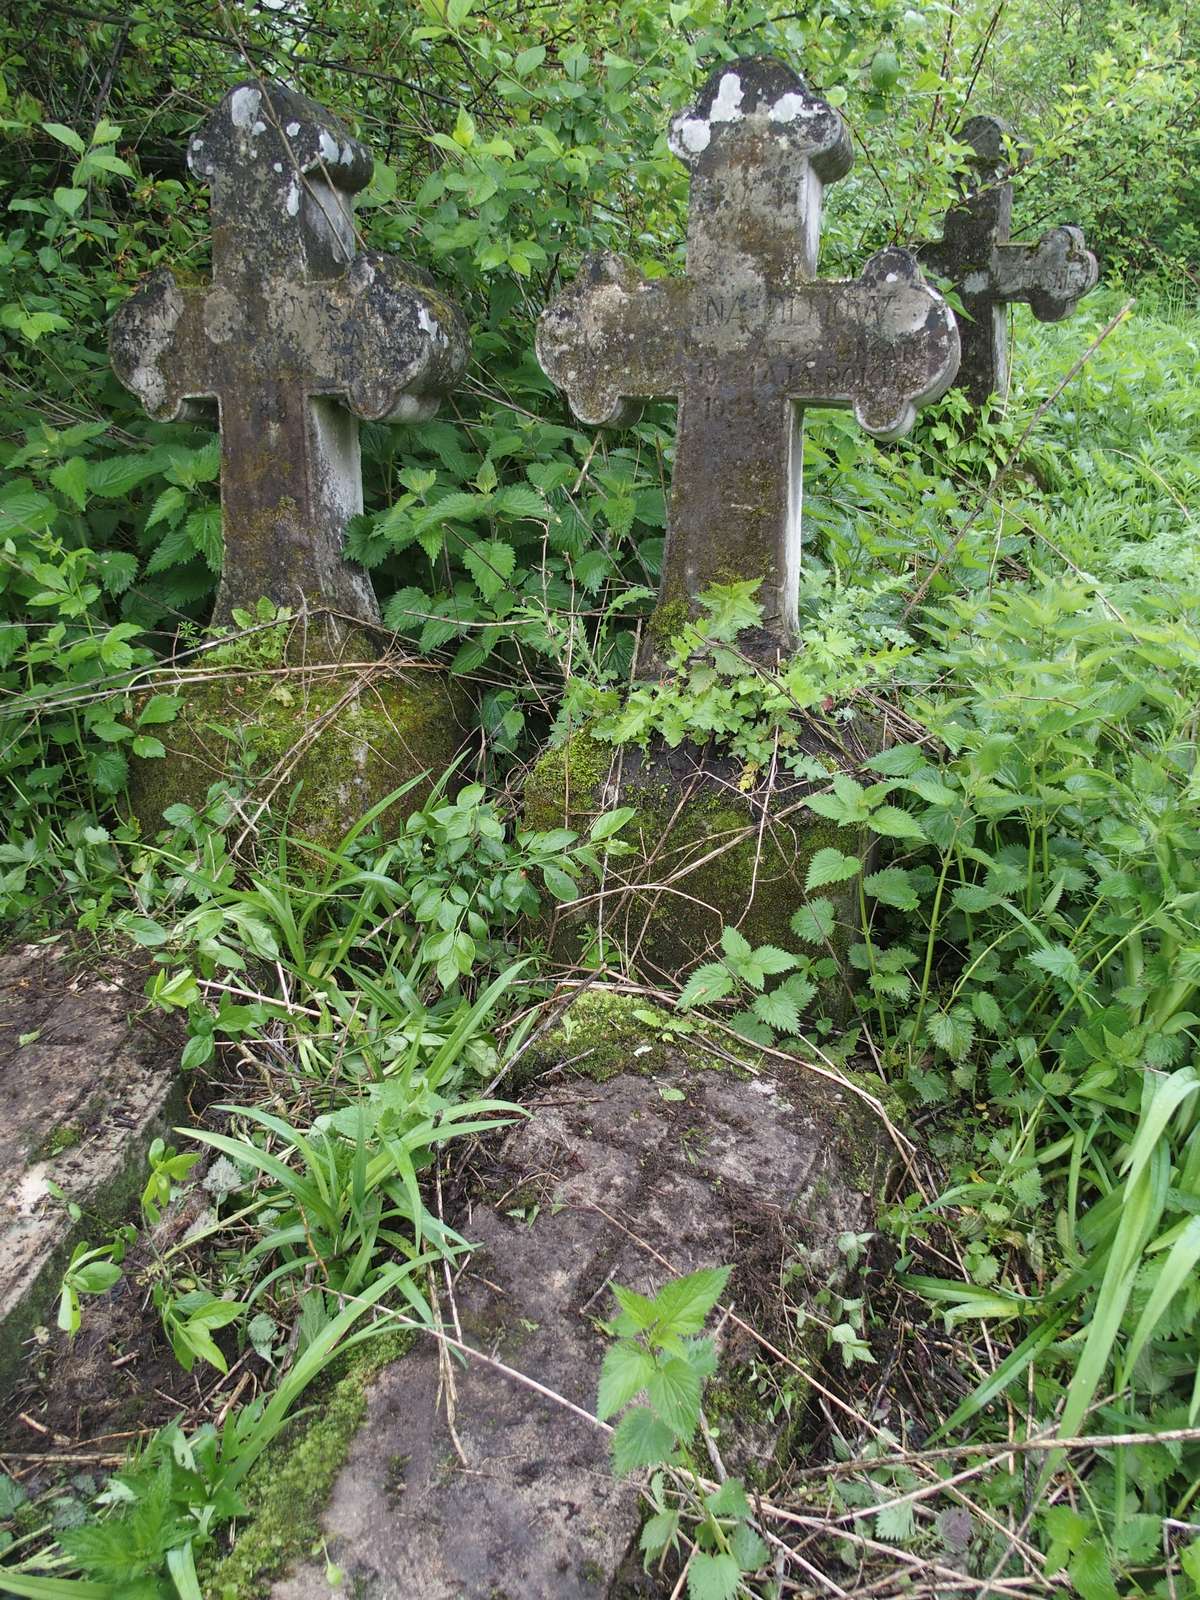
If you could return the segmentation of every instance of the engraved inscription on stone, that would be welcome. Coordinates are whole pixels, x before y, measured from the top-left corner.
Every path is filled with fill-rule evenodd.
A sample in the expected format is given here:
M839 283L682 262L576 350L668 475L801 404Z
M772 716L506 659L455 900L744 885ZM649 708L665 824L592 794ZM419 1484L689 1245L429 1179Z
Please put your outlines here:
M849 135L838 113L780 61L754 57L717 68L692 106L671 122L670 148L692 171L685 277L646 281L627 263L609 254L587 258L572 284L546 309L538 326L537 351L545 373L567 393L575 415L592 424L626 424L649 396L676 396L680 404L661 600L694 603L704 588L732 577L760 580L765 626L745 647L767 661L794 647L800 556L801 422L807 405L850 407L863 427L882 439L897 438L911 427L917 408L944 392L957 370L958 336L950 309L922 279L914 256L893 247L871 258L856 281L821 281L816 275L824 187L846 174L852 159ZM640 667L655 669L653 645L646 645Z
M226 556L212 621L228 625L235 607L250 607L263 595L281 605L321 607L352 621L378 622L377 606L368 576L341 555L346 523L363 506L357 418L427 418L465 369L468 336L460 313L421 272L378 252L356 256L352 198L372 176L371 154L323 107L284 87L251 81L234 87L189 143L189 169L212 189L213 280L210 286L181 285L170 271L159 271L116 313L110 335L111 362L119 378L162 420L210 417L216 401L222 442L221 490Z

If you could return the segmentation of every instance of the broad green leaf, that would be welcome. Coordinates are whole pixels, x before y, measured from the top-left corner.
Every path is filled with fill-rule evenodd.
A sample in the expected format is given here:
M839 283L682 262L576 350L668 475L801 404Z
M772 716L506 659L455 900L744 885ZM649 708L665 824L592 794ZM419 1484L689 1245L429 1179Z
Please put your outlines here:
M597 1415L602 1421L619 1411L644 1389L657 1368L652 1354L641 1346L629 1341L620 1341L609 1350L603 1362L598 1392Z
M741 1569L731 1552L712 1555L697 1551L692 1555L688 1570L688 1600L735 1600L741 1585Z
M861 870L861 862L857 857L845 854L833 847L826 847L815 852L809 864L805 882L805 892L810 893L815 889L831 883L845 881L854 876Z
M516 557L513 547L501 541L482 541L464 547L462 553L463 563L471 574L485 600L490 602L506 585L514 570Z
M867 825L872 831L885 837L916 840L925 838L924 830L917 818L910 813L892 805L883 805L872 811L867 820Z
M734 986L733 976L722 963L709 963L700 966L690 975L676 1002L677 1010L686 1011L699 1005L710 1004L729 994Z
M82 156L86 150L85 142L78 133L69 127L57 122L44 122L40 125L46 133L69 148L76 154Z
M791 931L806 944L822 944L830 938L834 927L835 915L832 903L823 896L810 901L794 913L790 922Z
M752 1010L759 1019L778 1034L791 1035L800 1030L800 1018L794 1001L782 988L768 993L756 995L752 1002Z
M657 1367L646 1386L647 1400L654 1411L681 1438L689 1438L698 1426L701 1389L699 1378L688 1362L679 1357L671 1357Z
M614 1472L621 1477L641 1467L661 1464L669 1460L675 1448L675 1437L671 1430L645 1406L632 1407L620 1420L610 1440Z
M87 463L84 458L76 456L68 459L50 471L49 478L53 486L81 510L86 506L88 495L88 478Z
M659 1293L655 1301L659 1319L672 1334L682 1335L699 1333L709 1313L719 1300L729 1279L731 1268L724 1266L717 1268L706 1268L668 1282Z
M541 65L545 61L546 51L545 46L537 45L528 48L518 53L514 61L514 70L517 76L524 77Z
M138 725L143 727L168 723L174 720L183 702L182 696L162 693L152 696L143 708L138 717Z
M889 867L869 875L863 880L863 887L866 893L883 904L905 911L915 910L920 902L913 885L910 873L898 867Z

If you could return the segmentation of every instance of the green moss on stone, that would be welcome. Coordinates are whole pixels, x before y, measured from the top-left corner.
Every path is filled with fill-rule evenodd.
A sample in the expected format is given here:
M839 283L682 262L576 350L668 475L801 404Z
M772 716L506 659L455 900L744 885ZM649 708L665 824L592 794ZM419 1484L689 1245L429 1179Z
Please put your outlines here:
M307 1411L274 1442L248 1476L243 1495L249 1514L229 1555L206 1558L199 1573L202 1591L216 1600L260 1600L269 1593L271 1580L293 1561L308 1553L319 1538L319 1519L367 1409L366 1388L371 1377L385 1365L402 1357L412 1345L411 1333L389 1333L378 1336L350 1354L341 1366L341 1377L326 1376L302 1401Z
M84 1136L84 1130L80 1125L72 1123L64 1123L49 1131L37 1146L29 1152L29 1159L34 1162L51 1160L80 1144Z
M158 831L165 808L183 802L199 810L211 785L231 777L254 796L270 797L269 813L278 821L289 815L291 832L328 847L334 845L363 814L386 795L426 771L429 775L391 808L384 822L396 827L424 798L454 758L461 739L460 705L441 674L423 670L317 672L298 667L284 675L270 669L283 665L287 646L280 630L271 629L211 652L205 662L223 675L205 683L180 683L176 690L185 701L174 721L150 729L166 745L166 758L135 758L131 764L130 795L133 810L147 836ZM330 720L306 743L314 725L331 712Z
M820 953L800 944L790 930L791 917L804 902L807 868L816 852L831 845L853 855L863 852L863 836L802 809L762 827L756 807L725 782L702 784L680 808L681 788L652 763L626 760L618 803L636 811L620 835L638 852L613 864L622 881L632 886L630 895L614 895L605 916L607 933L627 949L636 946L657 967L674 975L710 953L725 925L735 925L753 945L767 943L807 954ZM614 769L614 751L581 730L562 746L547 750L533 767L525 789L525 824L541 831L563 825L585 832L592 816L618 802L606 789ZM840 958L858 921L855 888L853 884L828 886L820 892L833 899L841 934L834 951ZM558 955L570 955L571 929L555 942ZM671 890L636 887L658 883L671 878ZM572 933L577 948L582 927L577 922Z

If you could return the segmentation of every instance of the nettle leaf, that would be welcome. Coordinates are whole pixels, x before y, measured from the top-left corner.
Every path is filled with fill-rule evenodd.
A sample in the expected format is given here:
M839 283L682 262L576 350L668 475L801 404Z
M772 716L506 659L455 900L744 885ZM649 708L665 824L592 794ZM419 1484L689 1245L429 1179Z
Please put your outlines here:
M220 505L215 503L200 508L190 514L183 525L186 536L196 552L202 556L212 572L216 574L221 571L223 558L222 519Z
M875 1517L876 1533L878 1538L893 1542L902 1542L912 1535L914 1528L914 1504L910 1501L903 1504L888 1506L877 1512Z
M648 1408L638 1406L627 1411L618 1424L611 1438L613 1470L619 1477L642 1467L661 1464L669 1459L675 1448L675 1437L670 1428Z
M676 1002L676 1008L681 1011L689 1010L699 1005L712 1003L728 995L733 990L734 980L728 969L721 963L707 963L695 969L688 979Z
M805 943L822 944L831 937L836 919L832 902L824 897L810 901L795 912L790 921L791 931Z
M494 510L516 518L543 521L549 520L550 512L545 500L535 489L523 484L510 484L499 489L494 496Z
M504 542L492 540L468 546L462 552L463 563L471 574L485 600L491 602L506 585L515 567L516 555L512 547Z
M896 806L884 805L875 809L867 819L867 825L873 832L889 838L920 840L925 837L924 829L918 820L912 814Z
M731 1268L724 1266L717 1268L705 1268L667 1283L656 1298L655 1305L658 1316L674 1335L685 1335L699 1333L709 1313L719 1300L729 1279Z
M957 1062L964 1060L970 1050L974 1037L974 1018L965 1006L956 1006L949 1012L936 1012L929 1017L927 1025L930 1040Z
M826 847L815 852L809 864L805 882L806 893L830 883L845 881L856 875L861 869L861 862L857 857L845 854L833 847Z
M151 556L147 564L147 574L153 575L184 562L190 561L197 554L184 526L180 523L167 532Z
M164 520L174 521L181 513L186 506L188 497L185 491L176 485L171 485L156 498L145 524L147 530Z
M688 1600L735 1600L741 1585L742 1573L737 1560L733 1554L725 1552L713 1555L697 1551L692 1555L688 1570Z
M115 596L124 593L131 585L137 575L138 563L137 557L128 552L112 551L99 552L97 557L100 573L101 581L106 592Z
M689 1363L680 1357L671 1357L656 1369L646 1385L647 1398L654 1411L681 1438L690 1437L698 1425L701 1393L700 1379Z
M979 990L971 995L970 1004L977 1019L988 1030L995 1033L1001 1029L1003 1022L1003 1014L997 1001L989 991Z
M76 456L60 464L51 470L49 477L51 484L81 511L86 505L88 494L88 478L87 463L84 458Z
M87 758L87 768L90 779L101 792L107 795L117 794L123 787L126 781L128 768L125 756L116 747L92 751Z
M863 886L866 893L883 904L905 911L916 910L920 901L912 884L911 875L904 869L891 867L869 875L864 880Z
M1026 958L1030 963L1051 975L1072 984L1078 984L1081 975L1078 962L1075 956L1066 946L1052 945L1031 953Z
M1002 903L1002 897L980 885L964 884L957 886L952 895L952 903L955 908L969 914L977 914Z
M87 461L88 487L91 493L105 497L118 498L127 494L145 479L161 469L162 463L159 457L152 453L118 456Z
M602 1367L597 1400L597 1415L602 1421L613 1415L637 1396L647 1385L657 1369L653 1356L643 1346L627 1341L620 1341L608 1351Z
M783 988L764 994L756 995L752 1002L752 1010L759 1019L777 1033L790 1035L799 1031L800 1021L795 1002Z

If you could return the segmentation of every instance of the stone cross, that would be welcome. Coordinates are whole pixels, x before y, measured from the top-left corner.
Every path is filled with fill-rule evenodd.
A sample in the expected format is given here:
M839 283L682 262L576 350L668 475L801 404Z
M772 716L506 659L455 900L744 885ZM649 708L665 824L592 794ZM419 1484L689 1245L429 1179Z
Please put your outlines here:
M189 285L163 269L118 310L110 332L111 359L118 376L160 420L208 418L215 399L222 441L221 497L226 554L212 621L227 626L235 607L251 607L261 596L294 608L306 604L372 624L380 617L369 577L341 554L346 523L362 506L358 419L426 420L465 370L467 332L459 312L420 271L380 253L356 255L352 197L372 176L371 154L324 108L285 87L250 80L233 88L188 144L188 167L211 188L212 282Z
M638 401L655 396L678 396L678 427L660 605L664 622L716 581L762 579L763 631L739 642L765 662L794 648L801 545L802 413L807 406L852 407L859 423L878 438L895 439L911 428L918 407L943 393L955 374L959 347L954 318L942 298L923 283L914 256L893 247L873 256L857 281L816 280L823 188L848 172L853 156L843 119L782 62L754 57L717 68L693 107L673 119L669 147L692 171L685 276L648 280L614 255L589 257L573 282L542 315L537 334L538 360L583 422L618 425L636 417ZM654 646L646 645L640 666L654 669Z
M1007 154L1005 125L993 116L975 116L964 125L960 138L974 149L971 191L946 214L942 240L919 247L920 262L954 285L971 320L960 321L962 359L957 382L978 407L994 394L1004 396L1008 383L1006 305L1027 302L1040 322L1065 319L1098 281L1098 263L1086 247L1081 229L1065 225L1047 230L1035 245L1010 243L1013 191Z

